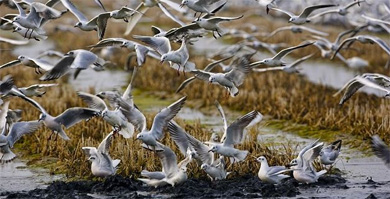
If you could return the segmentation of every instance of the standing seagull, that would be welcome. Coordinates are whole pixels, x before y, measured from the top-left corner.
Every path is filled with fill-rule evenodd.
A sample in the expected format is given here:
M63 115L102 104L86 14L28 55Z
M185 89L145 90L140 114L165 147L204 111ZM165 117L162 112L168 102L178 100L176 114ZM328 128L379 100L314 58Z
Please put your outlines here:
M3 132L0 135L0 162L8 162L13 160L16 156L11 150L13 147L16 141L17 141L24 135L32 133L38 129L40 127L41 123L38 121L31 121L27 122L17 122L12 125L8 133L8 135L4 135L6 134L6 129L8 128L3 128Z
M322 149L319 155L320 157L320 162L325 165L333 165L335 162L340 153L342 142L342 140L339 140L335 141L329 145L323 148Z
M384 161L385 165L390 168L390 148L382 141L378 135L374 135L373 137L372 135L372 148L375 154Z
M250 66L256 66L261 65L263 64L271 67L280 66L285 66L286 63L281 60L281 59L294 50L308 46L313 44L315 42L308 42L310 43L305 43L300 45L291 47L284 49L277 53L274 57L271 58L267 58L261 61L258 61L250 64Z
M137 134L136 138L140 140L149 147L150 145L154 148L159 144L158 140L162 139L164 135L163 130L167 123L174 118L179 111L180 111L184 104L186 99L186 96L181 98L167 107L163 109L155 116L153 121L152 128L149 130L145 128L141 133Z
M112 160L109 154L109 150L112 140L113 132L110 132L106 137L99 145L97 149L94 147L82 147L82 149L87 156L88 156L88 160L92 161L91 168L92 174L99 177L106 177L115 174L117 167L120 162L120 160L116 159L117 160Z
M278 184L284 179L289 177L291 177L282 173L284 173L290 170L285 168L287 167L281 166L273 166L269 167L267 160L264 156L260 156L255 160L261 163L261 166L258 173L258 176L261 181L266 182L272 184Z
M188 177L187 176L187 164L191 161L190 157L186 157L185 159L178 163L177 162L177 157L173 151L168 147L158 143L158 148L162 149L156 152L160 159L162 167L162 172L155 172L143 171L144 177L148 178L137 178L141 181L147 184L147 185L157 187L169 184L173 187L186 181Z
M323 8L332 7L337 6L333 4L326 4L324 5L318 5L306 7L300 14L301 15L297 16L294 14L288 11L283 10L278 8L270 8L273 10L279 11L284 13L290 16L289 23L292 23L297 25L301 25L310 22L309 15L315 10Z
M80 22L76 23L75 27L77 27L84 31L90 31L94 30L98 32L98 37L100 41L104 36L107 24L107 21L110 17L110 13L106 12L107 13L102 13L89 20L78 10L70 0L61 0L62 4L71 12L72 12L79 21Z

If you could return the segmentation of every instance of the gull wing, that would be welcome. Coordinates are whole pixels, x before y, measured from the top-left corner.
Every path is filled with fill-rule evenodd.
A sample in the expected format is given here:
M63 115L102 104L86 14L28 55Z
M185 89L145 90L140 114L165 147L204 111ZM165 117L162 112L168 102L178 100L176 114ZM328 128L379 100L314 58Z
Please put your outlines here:
M206 81L209 81L209 79L212 73L210 72L205 71L201 70L193 70L195 71L191 71L191 73L194 73L196 78Z
M77 8L70 0L61 0L61 2L64 6L65 7L81 22L87 22L88 20Z
M27 41L21 40L15 40L2 37L0 37L0 42L4 42L9 43L15 45L25 45L29 43L28 39Z
M371 145L373 150L376 155L384 161L386 165L390 168L390 150L386 144L380 139L378 135L374 135L373 137L372 135L372 145Z
M188 147L190 146L190 144L186 135L187 134L184 129L179 126L174 120L170 120L172 121L169 121L167 126L170 134L170 136L174 141L178 147L181 153L185 156L186 156Z
M320 31L309 27L303 26L298 27L309 32L315 34L323 36L328 36L329 34L325 32Z
M47 72L41 77L40 76L40 80L45 81L57 79L61 77L66 74L69 70L75 58L70 56L64 56L62 59L57 62L51 70Z
M107 105L105 104L104 100L95 95L93 95L89 93L81 92L77 92L78 96L86 103L87 103L90 108L97 109L101 111L108 109Z
M212 23L216 23L215 24L220 22L225 21L237 20L243 17L245 15L240 15L242 16L234 17L215 17L208 19L208 22Z
M124 34L125 36L130 34L131 32L138 22L142 17L145 12L149 9L149 7L145 6L143 2L141 2L135 10L137 11L133 16L128 23L128 24L127 28Z
M185 102L186 98L186 96L181 98L180 99L173 103L169 106L163 109L155 116L151 130L154 134L153 135L157 140L161 140L163 137L163 129L167 124L170 120L172 120L181 109L183 106Z
M284 70L285 68L285 66L280 66L282 67L276 67L260 68L256 68L252 69L253 71L258 72L265 72L269 71Z
M277 8L272 7L271 9L270 7L270 9L278 11L288 15L290 17L292 17L296 15L288 11Z
M235 62L232 70L225 74L225 77L231 81L236 85L234 86L238 86L242 85L246 75L247 74L251 71L252 68L250 64L250 58L255 54L251 53L253 54L248 54L244 56L238 58Z
M276 60L280 60L281 59L288 54L294 50L301 48L303 48L307 46L311 45L315 42L309 42L307 43L306 43L299 45L287 48L282 50L275 55L272 59Z
M112 142L113 132L110 132L99 145L97 149L100 153L108 154L110 146Z
M210 151L209 153L209 147L197 139L192 136L188 134L186 134L188 140L190 144L195 151L196 153L199 157L202 163L205 163L210 165L213 163L214 159L214 153Z
M74 125L82 121L83 120L87 120L95 116L99 113L99 111L95 109L85 108L78 107L74 107L68 109L54 119L54 121L63 125L67 128L69 128Z
M324 8L337 6L338 5L330 4L327 4L323 5L318 5L306 7L299 16L299 17L303 18L307 18L314 10Z
M365 85L355 79L357 78L355 77L348 82L336 93L332 96L335 96L342 92L342 90L346 89L342 98L339 103L339 105L342 105L357 92L360 88L364 86Z
M90 156L88 157L93 156L97 156L97 152L98 153L96 148L94 147L82 147L82 149L85 155Z
M356 37L352 37L350 38L345 39L341 44L340 44L331 58L331 59L335 59L334 58L336 55L342 48L346 43L351 43L348 45L350 45L358 39Z
M167 53L171 51L171 46L168 38L164 37L154 37L144 36L134 35L133 38L137 39L143 42L148 45L162 55Z
M226 136L222 136L226 138L223 143L226 146L232 146L236 144L240 144L243 141L244 137L244 128L248 127L257 123L260 122L263 116L257 111L252 111L247 114L239 118L235 121L227 128L226 132Z
M76 50L72 51L76 54L75 58L72 64L71 63L71 68L84 69L88 68L89 66L95 62L98 58L95 54L89 51L85 50Z
M13 66L20 64L21 64L21 61L17 59L18 60L14 60L0 66L0 70L1 69Z
M283 26L285 27L280 27L276 29L272 32L267 35L266 34L266 39L267 39L282 31L288 30L292 30L290 29L294 26Z
M181 26L185 26L186 24L183 22L169 11L163 4L159 2L158 4L157 2L157 4L161 10L162 10L164 14L177 23Z
M219 102L218 102L216 99L215 104L222 118L224 126L224 131L225 133L228 128L227 120L223 109ZM223 141L223 138L222 139Z
M10 129L10 131L7 137L9 145L12 148L15 142L21 138L24 135L32 133L38 129L41 125L41 123L37 121L31 121L27 122L17 122L12 125Z
M163 151L158 151L156 152L157 154L160 159L162 167L162 171L165 173L167 178L169 178L176 174L179 169L177 165L177 158L174 152L168 147L161 144L158 145L162 148L163 148Z
M123 44L125 42L132 42L123 38L106 38L101 40L97 43L93 45L88 46L86 47L93 48L101 48L109 46L119 46Z
M290 64L288 67L294 68L295 67L301 63L312 57L315 53L311 53L313 54L308 55L297 60Z
M194 79L195 81L196 77L191 77L187 79L182 82L179 86L175 92L176 93L178 93L182 90L188 85L193 82Z

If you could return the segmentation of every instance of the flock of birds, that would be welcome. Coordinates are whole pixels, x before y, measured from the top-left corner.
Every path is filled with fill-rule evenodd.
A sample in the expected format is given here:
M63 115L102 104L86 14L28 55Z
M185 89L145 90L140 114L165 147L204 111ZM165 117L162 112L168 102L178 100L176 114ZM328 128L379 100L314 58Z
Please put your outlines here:
M54 135L66 140L70 140L64 129L69 128L81 121L100 117L114 128L97 147L81 147L92 163L91 169L94 176L104 177L115 174L120 160L112 160L109 154L110 145L114 135L119 134L126 138L132 138L137 131L136 139L142 142L142 147L155 153L161 159L162 171L142 171L140 180L148 185L157 187L169 184L174 186L184 182L187 178L187 164L194 160L208 175L213 180L224 180L229 174L225 160L229 157L229 163L234 164L245 160L249 151L234 148L245 140L245 129L262 120L262 114L254 110L238 118L229 126L222 107L216 101L216 106L223 120L224 135L220 138L218 134L212 134L210 140L203 142L184 131L173 119L185 104L186 97L181 98L162 110L154 117L152 127L147 129L146 118L134 103L132 93L132 82L141 66L145 63L147 57L158 59L161 63L166 62L178 72L194 74L184 81L177 90L178 93L194 80L198 79L222 86L233 98L239 94L239 86L243 84L247 75L253 72L280 70L290 73L300 72L297 67L301 62L311 58L313 54L305 56L292 63L287 63L282 59L291 52L310 46L316 46L324 58L332 58L337 57L344 61L351 67L360 67L362 59L356 57L357 61L346 59L338 52L349 49L353 42L376 44L390 57L390 48L387 42L373 35L356 35L371 26L380 27L390 35L390 8L384 5L388 14L381 19L364 16L368 23L340 33L336 41L332 42L326 38L328 33L303 26L318 18L334 13L343 16L349 14L349 9L356 6L367 6L364 0L352 0L345 6L330 4L315 5L304 8L300 14L296 15L278 7L278 1L274 0L266 5L267 12L280 12L289 15L288 22L295 25L279 28L263 37L269 38L280 32L289 30L296 34L306 30L312 34L312 39L296 46L286 48L276 52L281 47L262 42L242 30L231 31L227 33L220 27L218 23L243 19L243 15L230 17L222 17L216 15L230 1L212 0L183 0L180 5L170 0L147 0L134 9L127 6L108 12L99 0L94 0L103 10L89 21L71 0L50 0L44 4L27 0L2 0L0 3L18 10L19 14L8 14L1 16L0 28L18 33L28 39L41 40L47 38L44 28L46 23L62 17L66 12L71 12L78 21L74 26L84 31L97 31L99 43L89 46L91 50L75 49L64 54L56 51L48 51L36 58L20 55L16 60L3 64L0 69L20 64L34 68L37 74L45 73L38 79L45 81L58 79L74 70L75 78L81 71L90 67L97 71L103 70L108 63L91 51L98 48L115 47L126 48L135 52L137 63L126 91L122 94L116 91L104 91L97 94L78 92L78 96L88 104L88 108L82 107L69 108L57 116L52 116L37 102L31 96L43 97L46 87L59 86L55 84L38 84L23 88L17 88L13 83L12 77L6 75L0 83L0 93L3 97L0 122L2 132L0 136L0 160L7 163L17 157L11 150L16 141L24 135L34 133L43 123ZM289 169L283 166L269 166L265 157L261 156L256 159L261 165L258 176L264 182L276 184L289 177L286 173L292 171L294 179L303 183L313 183L328 170L316 171L312 162L318 158L323 165L333 165L340 152L341 140L336 141L327 146L317 140L303 148L295 159L291 161ZM164 14L181 26L166 31L152 25L153 36L133 35L131 40L120 38L104 38L106 26L110 18L124 20L128 25L125 35L129 35L148 9L155 6L159 7ZM230 55L218 60L213 60L203 69L198 69L194 63L189 61L190 56L187 45L193 45L199 37L204 37L210 32L216 40L226 34L242 37L246 40L228 51ZM341 106L361 87L366 86L381 90L390 95L390 78L382 74L366 73L355 77L344 86L337 94L346 90L340 102ZM20 112L8 109L11 97L19 97L30 103L41 113L37 121L20 122ZM390 150L378 136L373 136L373 149L390 167ZM166 128L185 158L178 163L176 154L168 147L161 143ZM190 24L186 23L177 15L172 14L171 9L181 13L186 6L195 13ZM275 56L252 63L251 59L258 49L268 49ZM2 38L0 41L8 42L14 45L23 45L27 42ZM56 56L61 58L54 64L46 61L43 56ZM182 44L176 51L172 49L171 42ZM243 48L257 49L238 55ZM53 7L60 4L67 9L62 11ZM220 65L224 72L211 72ZM229 65L223 65L223 61L232 60ZM324 11L315 15L311 14L318 10ZM260 64L268 68L259 68Z

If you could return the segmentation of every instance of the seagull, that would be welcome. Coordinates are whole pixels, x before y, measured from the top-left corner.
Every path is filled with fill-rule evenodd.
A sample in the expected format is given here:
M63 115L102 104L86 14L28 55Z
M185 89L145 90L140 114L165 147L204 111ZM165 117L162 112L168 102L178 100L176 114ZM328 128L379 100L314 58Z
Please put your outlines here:
M226 164L222 156L220 159L214 160L214 153L209 151L209 147L189 134L175 122L172 119L167 125L170 136L175 142L179 148L180 152L184 155L190 155L192 160L193 159L197 160L198 165L200 165L202 170L206 172L212 181L215 180L220 180L225 179L230 172L227 172L225 168Z
M7 135L6 134L6 129L8 128L3 128L3 130L1 134L0 135L0 161L3 162L9 162L13 160L16 156L11 150L16 142L24 135L32 133L36 131L41 125L42 124L38 121L31 121L27 122L17 122L12 125Z
M306 7L300 14L301 15L297 16L290 12L277 8L271 7L270 9L282 12L290 16L289 23L292 23L297 25L301 25L307 23L309 23L312 18L308 18L311 13L315 10L323 8L332 7L337 6L333 4L326 4L324 5L318 5Z
M314 54L315 53L308 55L297 60L290 64L288 64L284 66L275 67L261 68L257 68L251 69L256 72L261 72L272 71L279 70L284 71L291 74L292 73L299 73L299 71L296 67L301 63L312 57Z
M199 18L196 20L192 22L195 23L200 27L206 30L212 31L213 32L213 36L216 40L217 38L215 32L221 37L222 37L221 33L223 32L221 28L218 25L219 23L229 21L241 19L243 16L243 15L236 17L221 17L203 18Z
M351 37L344 40L338 47L331 59L333 59L337 53L341 50L346 43L350 43L350 44L356 41L358 41L364 44L367 43L374 44L374 43L378 45L390 56L390 48L388 44L386 42L379 38L374 36L366 35L358 35L360 36Z
M100 48L110 46L117 46L126 48L132 51L135 51L137 56L137 60L138 66L140 66L145 63L147 53L148 53L150 49L136 42L121 38L105 38L107 39L100 40L97 44L89 46L87 46L91 48L91 50L95 48Z
M56 139L58 135L65 140L71 140L66 134L63 128L63 125L67 129L80 122L83 120L88 120L95 116L99 114L99 112L93 109L77 107L70 108L66 110L61 114L55 117L51 116L39 103L34 100L30 98L25 96L15 89L14 88L11 92L21 98L29 102L41 112L40 116L38 121L43 121L44 125L52 131L52 133L49 138L50 139L53 133L56 133Z
M119 10L115 10L108 13L110 13L110 17L116 19L123 19L126 23L129 22L129 19L134 16L135 13L138 13L142 15L144 13L140 13L139 11L133 9L126 6L122 6Z
M173 68L177 68L178 74L181 66L182 68L183 66L183 73L195 70L195 64L191 62L188 62L189 56L188 50L186 46L186 42L183 38L181 46L178 50L175 51L171 50L171 47L169 39L165 37L156 37L142 36L134 35L133 38L137 39L147 44L161 55L160 62L161 63L166 62L164 61L169 61L171 67ZM176 64L178 65L172 65L172 62Z
M290 170L283 166L273 166L269 167L267 160L264 156L261 156L259 157L255 160L261 163L261 165L258 174L259 179L264 182L272 184L279 184L281 181L282 180L286 178L287 178L291 177L288 175L282 174Z
M265 39L268 39L273 36L280 32L284 31L289 30L293 33L303 33L301 32L306 31L313 34L324 36L328 36L329 34L325 32L319 31L315 29L304 26L298 26L294 25L292 26L288 26L280 27L275 30L267 35Z
M217 65L227 60L232 58L234 56L231 56L229 57L215 61L207 65L202 71L209 72L214 69ZM195 77L191 77L182 82L180 86L177 88L176 93L178 93L182 90L188 85L196 79L197 79L197 75L193 76Z
M48 62L44 60L40 59L31 58L27 56L23 55L19 55L17 59L9 62L0 66L0 70L1 69L22 64L24 65L35 69L35 73L40 74L41 74L41 69L45 71L47 71L51 70L54 66Z
M322 149L319 155L320 159L320 162L325 165L332 165L334 164L336 159L339 155L341 148L342 140L338 140L331 143L331 144L323 148Z
M33 39L37 41L44 40L46 40L48 37L45 32L38 32L34 31L29 35L28 39ZM26 28L22 26L15 22L14 24L14 28L13 32L16 32L23 36L27 35L29 29Z
M4 76L2 80L0 82L0 96L3 96L8 94L14 87L14 82L12 76L8 75L7 75L5 76Z
M190 157L187 157L177 164L177 157L173 151L168 147L158 143L158 148L162 149L155 152L160 159L162 167L162 172L150 172L145 170L140 174L146 174L143 176L148 178L137 178L141 181L147 184L147 185L156 187L163 186L169 184L173 187L177 185L181 184L187 180L187 164L191 161Z
M384 161L385 165L390 168L390 148L382 141L378 135L374 135L373 137L372 135L372 143L371 147L375 154L377 156Z
M37 96L37 97L41 97L46 93L45 89L49 87L59 86L57 85L59 84L34 84L27 87L21 87L17 89L23 94L28 97Z
M251 67L249 64L250 59L254 54L253 52L252 54L248 54L241 57L237 59L236 63L233 66L232 70L226 73L214 73L206 71L200 70L195 70L190 72L196 75L195 76L195 77L202 80L207 81L210 83L216 84L220 85L224 87L229 91L230 95L230 96L234 97L238 95L239 93L238 86L242 85L246 75L251 72Z
M200 13L199 18L203 13L212 14L214 14L213 13L209 11L208 7L213 4L218 2L221 0L182 0L181 4L179 5L182 7L186 6L185 5L192 10L196 11L195 12L194 17L196 17L196 15L199 11Z
M89 51L81 49L77 49L68 52L58 61L52 69L47 72L41 77L40 76L40 80L45 81L57 79L68 73L70 69L76 69L76 71L74 75L74 78L76 78L80 71L86 69L90 66L95 70L99 71L103 70L104 64L105 61L93 53Z
M70 0L61 0L62 4L80 21L74 26L77 27L84 31L90 31L94 30L98 32L98 37L100 41L104 36L108 18L110 18L110 13L107 12L99 14L90 20L88 22L88 20L75 6Z
M99 112L100 117L105 121L110 124L114 128L114 132L117 133L121 134L124 138L131 138L134 132L134 127L129 121L123 113L123 112L118 109L114 110L109 110L106 104L103 99L102 99L97 95L95 95L83 92L77 92L78 96L91 108L97 112ZM125 109L128 109L128 104L119 99L116 102L117 106L126 107Z
M138 134L137 135L136 139L140 140L149 147L150 145L154 148L159 144L158 140L162 139L164 135L163 130L169 121L173 119L183 106L187 97L186 96L181 98L167 107L161 110L154 118L152 126L150 130L146 129L146 128L142 130L142 132Z
M341 7L340 7L337 9L327 10L318 14L315 15L309 18L309 20L313 18L315 18L331 13L337 13L342 16L344 16L349 13L348 10L349 9L355 5L358 4L360 5L361 2L365 2L365 0L358 0L360 1L356 1L352 2L345 6Z
M163 3L167 4L168 6L181 13L185 13L186 12L184 9L180 8L180 5L172 1L168 0L144 0L146 1L140 3L135 10L137 11L133 16L129 22L126 30L124 34L125 35L129 35L135 26L142 17L151 7L158 6L164 14L177 23L181 26L185 26L185 23L183 22L170 12Z
M249 47L253 48L257 50L264 49L268 50L271 54L275 55L277 50L287 47L287 44L283 43L268 43L256 40L255 40L251 42L244 42L245 45Z
M229 126L227 126L226 118L223 117L224 123L224 128L225 130L224 135L221 139L222 143L207 142L205 143L213 145L209 151L211 151L230 158L231 163L243 161L247 157L248 151L239 150L234 148L234 145L242 143L244 139L244 128L252 126L257 123L261 121L263 116L259 112L254 110L250 112L245 115L238 118ZM217 107L220 106L218 102ZM222 109L221 107L217 109Z
M109 149L112 141L113 133L114 132L110 132L106 137L99 145L97 149L94 147L82 147L83 152L88 156L88 160L92 162L91 167L92 174L98 177L105 177L113 175L116 173L117 167L120 162L120 160L118 159L112 160L109 154Z
M344 94L342 98L339 103L340 107L342 105L356 93L361 87L366 86L386 92L386 96L390 96L390 78L384 75L379 74L375 73L366 73L355 77L349 81L340 89L332 96L336 96L339 94L344 90L345 90Z
M298 157L290 162L291 168L292 170L293 168L293 175L296 180L300 182L308 184L310 183L314 183L318 181L318 178L327 172L326 170L322 170L318 172L315 169L312 164L313 161L318 157L323 146L323 143L318 143L318 140L317 140L300 151Z
M265 65L272 67L279 66L284 66L287 64L281 60L284 57L291 52L297 49L306 47L313 44L315 42L308 42L310 43L305 43L300 45L287 48L284 49L277 53L274 57L270 58L267 58L261 61L258 61L250 64L251 68L252 67L264 64Z

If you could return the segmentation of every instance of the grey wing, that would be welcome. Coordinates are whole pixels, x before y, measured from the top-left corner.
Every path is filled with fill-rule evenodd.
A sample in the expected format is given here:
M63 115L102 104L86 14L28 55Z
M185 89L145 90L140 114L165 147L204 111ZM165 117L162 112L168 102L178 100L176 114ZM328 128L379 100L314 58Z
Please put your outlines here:
M44 60L39 59L35 59L33 58L29 60L31 61L37 66L42 69L46 71L52 70L54 66L48 62Z
M106 13L106 10L104 6L101 2L100 0L94 0L97 5L98 3L99 7L101 7Z
M202 163L205 163L211 165L213 162L214 158L214 154L213 152L209 152L209 147L198 140L192 136L188 134L186 134L188 140L190 144L195 151L196 153L199 157Z
M183 26L179 28L174 28L166 32L165 37L170 38L172 40L173 37L175 39L181 36L186 34L187 32L191 30L195 30L200 29L200 27L199 25L195 23L191 23L191 24Z
M299 16L299 17L306 18L311 14L314 10L324 8L337 6L338 5L330 4L327 4L323 5L318 5L307 7L303 10L303 11Z
M170 50L171 52L171 46L168 38L164 37L156 37L142 36L134 35L133 38L137 39L145 43L162 55L168 53Z
M18 60L14 60L0 66L0 70L1 69L17 65L21 63L21 61L17 59Z
M182 82L179 86L175 92L176 93L178 93L182 90L188 85L193 82L193 80L197 79L195 77L191 77L187 79Z
M21 138L21 136L25 135L26 134L32 133L38 129L40 127L41 123L37 121L31 121L27 122L17 122L12 125L9 133L7 137L9 142L10 147L12 148L15 142Z
M84 69L88 68L89 66L95 62L99 58L95 54L89 51L83 50L75 50L77 54L71 66L71 68Z
M159 1L164 3L166 4L173 9L181 13L185 13L188 11L185 9L180 7L180 4L177 3L171 0L159 0Z
M19 2L15 2L15 0L13 0L14 5L16 6L19 12L19 15L23 17L27 16L21 5L19 5Z
M132 94L133 82L136 76L137 72L137 67L134 67L132 74L132 77L125 91L122 96L122 99L126 101L128 103L133 107L134 105L133 98Z
M39 110L42 114L46 114L46 110L37 102L34 100L30 98L25 96L25 95L21 93L16 95L19 97L20 97L30 103Z
M150 179L154 179L161 180L166 177L165 173L163 172L150 172L146 170L142 170L141 172L141 176L146 177Z
M272 32L267 35L266 34L266 39L267 39L273 36L279 32L287 30L292 30L290 29L294 26L287 26L283 27L280 27L276 29Z
M87 47L94 48L100 48L110 46L119 46L124 43L122 42L130 41L122 38L107 38L102 40L101 40L97 43L94 45L89 46Z
M302 154L302 158L303 162L309 162L315 160L319 155L322 149L324 144L322 142L315 145L315 146L310 148L307 150Z
M129 35L135 26L142 17L145 12L150 8L146 6L145 6L143 2L142 1L136 9L137 12L135 13L129 22L126 30L124 34L125 35Z
M97 149L100 153L108 154L110 146L112 142L113 132L110 132L103 140L99 145Z
M267 174L273 176L271 175L275 175L279 174L279 172L286 170L286 167L282 166L271 166L267 172Z
M225 61L234 57L235 56L231 56L229 57L228 57L215 61L212 62L206 66L203 70L207 72L208 72L214 69L215 67L216 66L221 63Z
M10 101L5 101L2 105L1 103L0 116L0 130L4 130L6 129L5 126L6 128L7 117L9 106Z
M355 40L356 42L356 37L352 37L350 38L345 39L341 44L340 44L335 52L331 58L332 60L336 55L342 48L346 43L349 43L350 46Z
M225 133L228 127L227 120L223 109L219 102L216 100L215 103L216 106L218 111L219 111L220 114L222 118L224 126L224 131Z
M163 129L167 124L170 120L172 120L181 109L185 103L186 97L183 97L173 103L169 106L163 109L155 116L151 130L154 134L152 135L158 140L159 140L163 138Z
M184 129L179 126L175 121L171 120L172 121L169 121L167 126L170 134L170 136L174 141L178 147L181 153L185 156L186 156L187 150L190 145L186 135L187 134Z
M184 38L182 41L182 45L181 46L177 51L178 55L179 54L181 58L181 65L183 65L184 66L187 62L189 58L189 54L188 50L186 46L186 42Z
M51 87L60 85L58 84L33 84L35 85L31 85L28 87L24 89L29 90L35 90L37 89Z
M97 27L98 34L99 40L103 39L106 29L108 19L110 18L110 13L106 12L106 13L99 14L97 17L96 23Z
M41 3L35 2L34 2L30 5L33 6L37 12L39 13L39 17L41 17L45 19L54 19L59 18L62 14L61 12L46 5Z
M83 92L77 92L78 96L82 99L83 99L83 101L87 103L90 108L97 109L101 111L102 111L108 108L107 107L104 101L100 98L98 96Z
M122 108L120 108L120 110L130 123L134 125L135 126L137 130L141 131L145 129L146 129L146 119L144 115L142 113L138 108L134 107L129 110L126 110Z
M254 55L252 54L247 54L237 59L233 64L233 69L227 73L226 73L225 77L229 79L231 81L237 86L240 86L243 82L245 78L246 74L247 74L251 71L250 58Z
M242 142L244 138L244 128L255 124L262 120L262 114L261 114L257 111L252 111L234 121L227 129L226 132L226 138L223 142L225 146L232 146L236 144L238 144Z
M110 156L108 155L110 154L104 153L100 153L99 158L100 158L99 165L101 168L105 168L105 170L112 170L113 168L113 162Z
M367 38L379 45L389 56L390 54L390 48L387 43L380 39L376 37L368 36L367 37Z
M62 4L71 12L73 13L80 22L87 22L88 20L75 6L70 0L61 0Z
M378 135L374 135L373 137L372 135L372 148L375 154L384 161L386 165L390 168L390 150L386 144L380 139Z
M356 93L360 88L364 86L365 85L358 81L357 81L355 77L352 81L350 81L346 88L346 89L342 98L339 103L341 105L342 105Z
M146 59L146 56L150 50L146 47L142 45L138 44L137 43L135 47L137 58L137 62L138 66L140 66L145 63Z
M40 76L40 80L45 81L57 79L61 77L66 74L69 70L74 60L74 57L66 56L56 63L56 64L51 70L47 72L41 77Z
M363 14L362 17L371 21L372 21L385 24L388 25L390 25L390 22L374 18L367 16Z
M366 86L376 89L383 91L387 93L390 93L390 89L386 88L383 86L377 83L375 83L367 79L360 76L357 76L355 79Z
M84 108L78 107L73 107L75 108L70 108L65 111L54 119L56 122L61 124L68 128L74 125L83 120L87 120L95 116L99 113L99 111L95 109Z
M318 17L331 13L338 13L339 10L337 9L333 9L335 10L327 10L323 12L316 14L310 17L309 16L309 20L311 20Z
M305 43L300 45L287 48L282 50L276 54L273 58L275 60L279 60L281 59L288 54L294 50L301 48L303 48L307 46L311 45L315 42L307 42L309 43Z
M288 11L277 8L272 8L270 9L275 10L281 12L290 16L291 17L295 16L296 15Z
M13 79L11 75L7 75L3 77L2 81L0 81L0 94L5 95L14 90L18 91L17 89L13 89L14 87L14 83ZM18 97L21 93L19 92L18 95L19 93Z
M191 73L194 73L196 78L206 81L209 81L209 79L212 73L206 71L198 70L193 70L195 71L191 71Z
M29 43L28 39L27 41L19 40L15 40L2 37L0 37L0 42L4 42L9 43L15 45L25 45Z
M177 158L174 152L168 147L161 144L159 144L162 149L163 147L163 151L160 151L156 152L158 156L160 159L162 166L162 170L166 175L167 179L168 178L175 174L178 170L177 162Z
M315 29L304 26L300 26L300 28L309 32L312 33L323 36L328 36L329 34L325 32L320 31Z
M186 24L179 19L168 10L162 3L158 3L158 5L163 12L164 14L177 23L181 26L185 26Z
M245 15L240 15L242 16L234 17L215 17L208 19L208 22L214 23L218 23L224 21L238 20L239 19L243 17Z
M85 155L89 156L89 157L93 155L97 156L97 149L94 147L82 147L82 149Z

